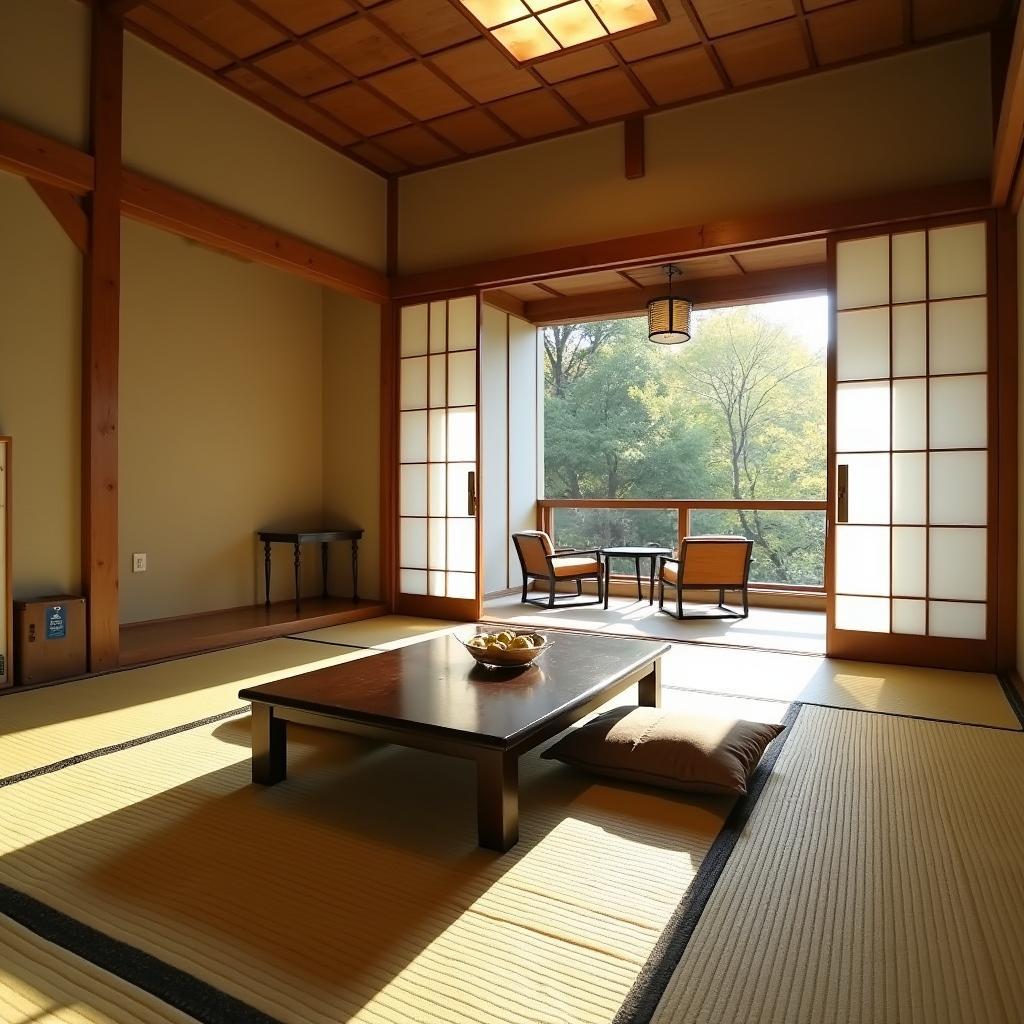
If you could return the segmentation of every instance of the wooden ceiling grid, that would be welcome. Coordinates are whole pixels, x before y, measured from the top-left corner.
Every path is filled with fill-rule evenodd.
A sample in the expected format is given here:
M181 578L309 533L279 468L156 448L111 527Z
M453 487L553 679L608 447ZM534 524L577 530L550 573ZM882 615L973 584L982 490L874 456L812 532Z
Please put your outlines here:
M740 277L750 273L785 270L825 264L826 260L826 244L823 238L809 240L674 261L683 274L674 280L673 289L680 294L686 294L686 281ZM643 289L665 284L666 279L663 265L635 267L626 271L610 270L551 278L530 283L504 286L500 291L524 303L532 303L544 299L617 292L630 288Z
M492 36L482 31L457 0L142 0L127 13L126 24L132 31L323 142L387 176L403 174L756 85L990 28L999 16L1002 0L664 0L669 22L522 67L515 64Z

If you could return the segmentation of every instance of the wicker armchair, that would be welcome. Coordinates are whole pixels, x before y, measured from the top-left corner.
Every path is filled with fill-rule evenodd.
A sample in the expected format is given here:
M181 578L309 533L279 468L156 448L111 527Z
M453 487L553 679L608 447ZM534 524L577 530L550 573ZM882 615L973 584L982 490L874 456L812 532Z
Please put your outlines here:
M684 538L680 545L678 557L661 556L659 567L659 609L681 620L685 618L746 618L749 614L748 586L753 541L737 536L697 536ZM683 595L686 590L718 591L718 606L722 614L683 615ZM734 611L725 605L725 591L738 591L742 596L742 612ZM666 585L675 589L676 612L664 607Z
M573 599L575 605L597 604L603 602L603 570L597 550L555 549L549 536L542 531L525 531L512 535L523 576L522 602L555 608L557 600ZM582 593L582 582L589 579L597 580L597 601L575 601ZM544 599L531 599L527 596L530 583L535 580L545 581L548 585L548 597ZM556 585L563 582L576 582L576 594L556 595Z

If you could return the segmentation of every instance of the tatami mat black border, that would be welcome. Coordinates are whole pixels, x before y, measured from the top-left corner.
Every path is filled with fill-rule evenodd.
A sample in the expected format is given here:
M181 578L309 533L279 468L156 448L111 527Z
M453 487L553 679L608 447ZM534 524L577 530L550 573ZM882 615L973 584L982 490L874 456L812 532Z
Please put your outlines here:
M1024 698L1013 680L1002 673L998 673L998 678L1004 694L1019 722L1022 730L1024 730Z
M783 719L784 732L771 743L749 783L747 794L737 801L708 852L701 863L687 892L670 919L614 1019L612 1024L649 1024L733 850L767 782L800 714L803 705L794 702Z
M250 706L243 707L220 713L129 740L84 752L67 758L5 777L0 779L0 788L58 771L80 763L207 725L250 713Z
M278 1024L277 1020L187 973L137 948L115 939L19 891L0 883L0 913L42 938L148 993L204 1024Z

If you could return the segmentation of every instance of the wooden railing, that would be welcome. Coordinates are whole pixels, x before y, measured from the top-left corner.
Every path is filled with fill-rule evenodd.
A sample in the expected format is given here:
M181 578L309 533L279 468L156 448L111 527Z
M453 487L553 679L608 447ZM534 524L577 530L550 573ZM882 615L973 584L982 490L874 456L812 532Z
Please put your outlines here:
M691 514L696 511L770 511L825 512L829 506L825 500L764 500L742 499L598 499L569 498L565 499L537 499L537 528L555 537L554 513L556 509L591 509L628 511L643 510L676 510L678 518L678 541L691 534ZM766 581L752 586L771 587L779 586L791 591L824 594L824 586L783 583L771 583Z

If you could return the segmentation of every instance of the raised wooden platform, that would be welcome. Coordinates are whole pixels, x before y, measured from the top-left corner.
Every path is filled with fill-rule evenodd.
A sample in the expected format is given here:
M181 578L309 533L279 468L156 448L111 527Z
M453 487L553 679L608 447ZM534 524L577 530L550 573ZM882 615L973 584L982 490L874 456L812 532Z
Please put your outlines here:
M124 625L120 631L120 663L122 667L242 644L384 615L387 606L374 600L354 601L340 598L304 598L298 613L293 601L277 602L267 608L262 605L237 608L189 616Z

